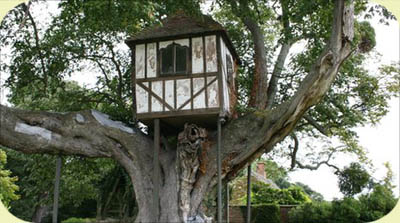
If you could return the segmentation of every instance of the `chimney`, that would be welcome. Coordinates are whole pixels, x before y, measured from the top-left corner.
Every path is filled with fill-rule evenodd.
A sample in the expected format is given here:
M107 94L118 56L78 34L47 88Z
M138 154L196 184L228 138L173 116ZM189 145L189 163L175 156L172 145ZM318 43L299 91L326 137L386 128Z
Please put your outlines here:
M258 174L264 177L265 179L266 177L265 168L265 164L262 162L258 162L257 165L257 171L256 169L257 174Z

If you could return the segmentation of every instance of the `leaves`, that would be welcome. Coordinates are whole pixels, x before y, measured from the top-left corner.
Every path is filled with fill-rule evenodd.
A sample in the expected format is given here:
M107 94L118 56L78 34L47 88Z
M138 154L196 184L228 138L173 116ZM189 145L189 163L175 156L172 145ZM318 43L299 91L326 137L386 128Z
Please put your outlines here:
M366 170L362 168L360 164L358 163L352 163L347 167L343 170L338 173L338 180L339 188L342 193L347 196L353 196L359 193L363 190L362 189L366 187L370 179L370 176Z
M16 193L19 189L19 187L15 184L18 180L18 177L14 176L11 175L11 171L4 168L7 162L7 156L5 152L1 149L0 150L0 202L1 202L7 207L9 207L9 203L14 200L18 200L21 196Z

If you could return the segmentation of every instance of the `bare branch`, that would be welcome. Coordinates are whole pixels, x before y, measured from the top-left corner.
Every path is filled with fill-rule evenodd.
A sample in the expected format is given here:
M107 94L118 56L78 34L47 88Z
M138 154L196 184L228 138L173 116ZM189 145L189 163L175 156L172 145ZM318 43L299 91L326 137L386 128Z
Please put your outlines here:
M290 137L292 137L294 141L294 145L293 150L290 155L291 157L291 168L290 168L291 170L295 168L296 162L296 157L299 147L299 141L296 135L294 133L290 135L292 136Z
M44 58L40 45L39 32L37 28L36 24L30 12L29 7L30 9L30 2L29 1L28 6L24 3L22 5L23 8L30 21L31 21L34 32L35 40L35 48L36 48L38 52L42 70L43 74L43 79L45 87L44 88L44 92L46 92L47 86L47 76L46 67L44 62Z
M326 160L319 162L314 165L304 165L302 164L298 161L297 160L295 161L297 166L301 169L317 170L321 165L326 165L330 167L335 169L336 170L335 173L339 173L340 171L340 169L336 166L332 164L329 163L329 162L331 158L334 153L334 150L332 150L330 154L328 156ZM293 164L293 159L292 162Z
M27 6L25 3L21 3L23 4L21 5L25 12L24 15L22 22L21 22L17 31L17 32L22 29L25 25L26 21L27 20L29 11L32 1L29 1Z

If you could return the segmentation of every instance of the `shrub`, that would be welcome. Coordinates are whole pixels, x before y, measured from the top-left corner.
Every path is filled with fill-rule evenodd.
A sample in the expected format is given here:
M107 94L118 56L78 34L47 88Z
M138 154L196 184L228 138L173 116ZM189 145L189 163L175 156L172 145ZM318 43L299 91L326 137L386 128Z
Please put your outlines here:
M306 203L302 205L292 209L289 213L289 222L292 223L330 223L329 219L332 214L332 205L328 202L314 202L310 203Z
M62 221L62 223L89 223L94 222L94 219L85 218L81 218L71 217L72 218L68 218L67 220Z
M311 202L311 201L302 189L298 187L290 187L287 189L276 189L268 187L258 187L260 188L255 187L253 190L254 194L252 196L252 203L255 204L272 204L291 205L302 204L307 202Z
M279 205L275 204L261 204L257 205L252 205L251 210L251 223L280 223L280 209ZM244 217L246 217L247 211L247 207L245 206L241 206L241 210Z
M289 222L294 223L346 223L350 222L355 223L374 221L386 215L393 209L396 204L397 200L393 195L391 190L383 185L376 185L374 188L372 193L360 196L358 200L353 198L347 197L343 199L330 202L318 202L306 203L293 209L289 213Z
M360 199L361 207L360 219L364 221L373 221L382 217L389 213L393 209L397 202L397 200L390 189L382 185L376 185L374 188L372 193L365 195L360 196L359 201Z

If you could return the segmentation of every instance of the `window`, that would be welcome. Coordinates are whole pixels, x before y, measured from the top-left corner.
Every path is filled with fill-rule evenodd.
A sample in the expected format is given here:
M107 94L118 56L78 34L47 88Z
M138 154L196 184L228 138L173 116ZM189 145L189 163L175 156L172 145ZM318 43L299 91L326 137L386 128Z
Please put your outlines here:
M230 85L233 77L234 70L233 72L233 66L231 58L227 53L226 56L226 62L227 70L226 68L227 72L227 80Z
M160 73L161 76L167 76L177 74L183 74L187 73L188 55L188 47L179 45L180 44L173 43L167 46L167 47L160 50L160 57L161 63L160 61L161 66Z

